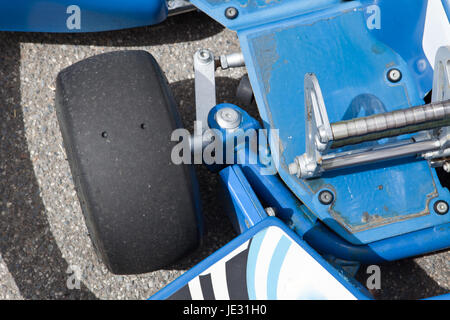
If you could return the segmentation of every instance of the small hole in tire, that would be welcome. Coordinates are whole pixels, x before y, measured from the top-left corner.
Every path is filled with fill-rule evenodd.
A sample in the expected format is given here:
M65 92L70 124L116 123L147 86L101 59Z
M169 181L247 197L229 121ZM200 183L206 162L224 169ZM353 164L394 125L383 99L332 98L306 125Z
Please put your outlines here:
M105 131L101 133L102 138L107 138L108 137L108 133Z
M141 129L146 129L147 127L145 123L142 123L140 126Z

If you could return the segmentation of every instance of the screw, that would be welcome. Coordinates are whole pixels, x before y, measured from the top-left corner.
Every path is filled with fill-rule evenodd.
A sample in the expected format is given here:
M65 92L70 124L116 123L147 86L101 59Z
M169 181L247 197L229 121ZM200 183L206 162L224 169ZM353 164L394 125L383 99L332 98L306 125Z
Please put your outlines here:
M212 61L212 55L210 51L205 49L203 49L197 52L199 60L203 63L206 64Z
M443 170L448 173L450 173L450 164L449 162L445 162L443 165Z
M402 78L402 74L400 70L395 68L391 69L390 69L387 74L387 77L389 81L395 83L399 82Z
M329 141L325 127L322 125L317 128L319 136L319 139L321 143L325 143L325 144L329 142Z
M269 207L265 209L265 210L268 215L269 216L273 217L276 216L276 212L274 208L273 207Z
M292 175L297 175L299 172L300 168L298 164L296 163L298 162L292 162L294 163L290 163L288 167L289 173Z
M225 14L226 18L231 19L235 19L238 15L239 14L238 10L234 7L229 7L225 10Z
M328 205L332 203L334 199L334 195L329 191L328 190L324 190L320 192L318 197L321 204Z
M442 200L438 200L434 205L434 209L437 214L442 215L446 214L449 210L449 206L448 203Z

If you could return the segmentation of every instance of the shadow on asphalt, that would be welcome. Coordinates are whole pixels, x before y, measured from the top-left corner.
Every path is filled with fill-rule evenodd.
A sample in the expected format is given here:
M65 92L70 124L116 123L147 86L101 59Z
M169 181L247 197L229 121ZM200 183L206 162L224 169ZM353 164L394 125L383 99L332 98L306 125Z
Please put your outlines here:
M404 299L422 299L436 296L448 293L448 291L437 283L412 259L405 259L396 261L380 264L381 278L381 289L372 291L372 293L376 299L386 300L397 299L403 300ZM370 274L366 273L367 267L362 265L356 277L358 281L365 285L365 284ZM440 271L445 272L445 270Z
M106 46L147 46L199 40L214 35L224 28L203 14L194 12L170 18L160 25L119 31L83 34L72 34L0 32L0 214L0 253L22 296L26 299L96 299L95 295L82 283L80 291L67 289L68 269L69 265L63 257L51 232L30 157L24 127L20 91L20 42L34 43ZM175 89L182 86L174 84Z
M86 33L29 33L19 32L9 33L20 42L67 45L117 46L120 47L143 46L149 46L169 44L201 40L212 36L222 31L224 27L201 12L195 11L171 17L165 21L157 25L123 30Z
M66 285L68 264L63 257L51 232L44 205L40 196L40 190L34 174L33 167L28 150L24 127L20 93L20 43L10 36L4 33L0 33L0 213L0 253L22 296L26 299L96 299L94 295L82 284L80 290L69 290Z

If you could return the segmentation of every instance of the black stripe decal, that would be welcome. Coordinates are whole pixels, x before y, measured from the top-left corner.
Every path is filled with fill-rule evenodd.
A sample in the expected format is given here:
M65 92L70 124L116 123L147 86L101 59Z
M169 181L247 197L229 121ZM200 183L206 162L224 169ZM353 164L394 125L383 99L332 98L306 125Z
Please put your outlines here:
M200 276L199 275L200 284L201 286L204 299L205 300L215 300L215 296L212 284L211 274L206 274L208 275Z
M186 285L171 295L167 300L192 300L192 295L191 297L190 291L188 285Z
M246 277L247 269L247 263L249 248L243 251L231 259L232 260L227 261L225 266L226 270L226 274L229 296L231 300L249 300L248 294Z

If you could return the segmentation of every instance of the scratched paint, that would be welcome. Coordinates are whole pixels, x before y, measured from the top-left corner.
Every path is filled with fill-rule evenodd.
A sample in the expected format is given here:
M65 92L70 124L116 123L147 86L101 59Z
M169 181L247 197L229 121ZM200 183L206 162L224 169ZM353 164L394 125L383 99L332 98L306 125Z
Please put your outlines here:
M277 52L277 45L274 33L269 33L260 36L252 40L252 44L254 51L255 58L258 64L259 68L259 75L264 83L264 87L265 95L268 95L270 92L270 81L273 67L274 67L279 59L279 56Z

